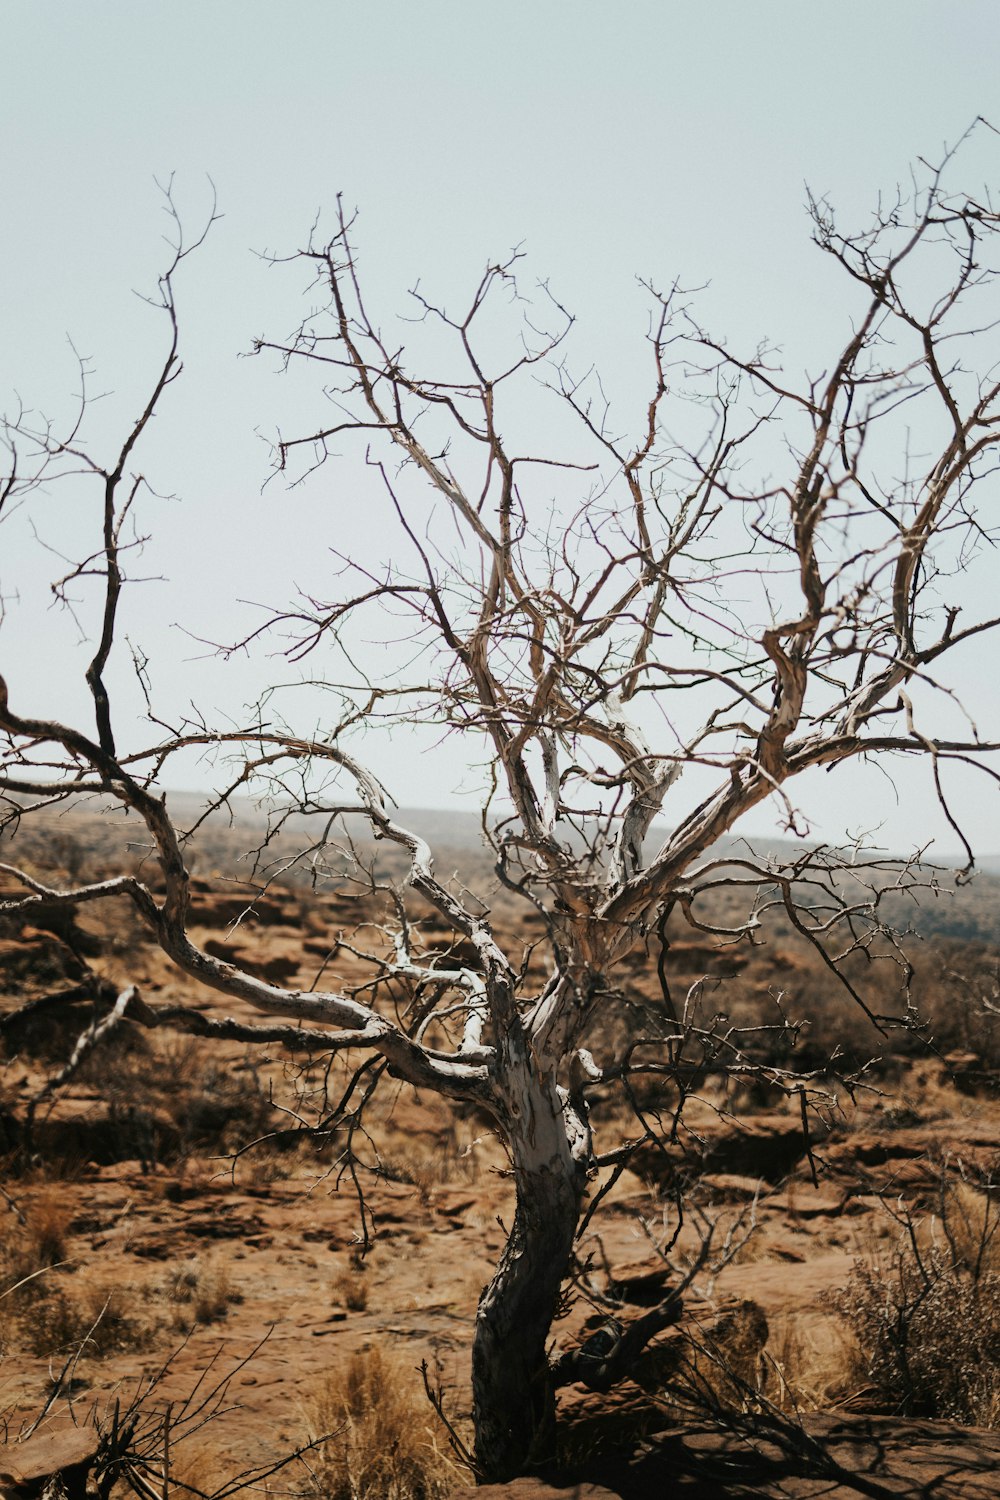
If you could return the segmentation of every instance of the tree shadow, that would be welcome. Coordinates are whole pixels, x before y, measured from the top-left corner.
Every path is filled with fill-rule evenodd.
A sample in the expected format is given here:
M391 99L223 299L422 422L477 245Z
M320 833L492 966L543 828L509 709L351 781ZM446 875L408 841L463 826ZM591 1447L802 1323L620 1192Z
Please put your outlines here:
M785 1500L951 1500L993 1500L1000 1471L1000 1434L936 1422L880 1417L839 1417L811 1415L799 1422L771 1417L735 1418L726 1428L717 1424L689 1425L663 1433L640 1445L629 1459L609 1460L587 1468L586 1480L602 1485L623 1500L648 1500L652 1495L680 1500Z

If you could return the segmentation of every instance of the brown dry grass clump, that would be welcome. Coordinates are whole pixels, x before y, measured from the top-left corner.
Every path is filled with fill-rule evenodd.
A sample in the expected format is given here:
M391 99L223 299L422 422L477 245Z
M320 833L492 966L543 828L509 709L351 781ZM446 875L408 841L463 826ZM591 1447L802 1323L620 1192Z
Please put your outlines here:
M307 1413L312 1438L331 1435L317 1448L309 1494L317 1500L444 1500L464 1475L456 1461L441 1447L440 1430L430 1405L418 1392L415 1375L374 1349L356 1352L344 1367L331 1372Z
M220 1262L206 1264L196 1258L174 1271L164 1284L162 1290L173 1307L172 1326L182 1333L188 1333L195 1327L213 1323L226 1317L230 1305L243 1302L243 1294L233 1285L227 1267Z
M364 1264L352 1256L351 1264L340 1271L332 1280L331 1289L339 1302L350 1311L364 1311L368 1305L370 1289Z
M39 1272L57 1265L66 1260L66 1241L73 1212L64 1194L56 1185L46 1185L37 1193L26 1211L8 1201L0 1244L0 1274L5 1285L22 1282ZM29 1282L21 1291L28 1292Z
M761 1307L748 1298L721 1314L710 1327L688 1329L672 1351L669 1341L664 1347L663 1355L673 1354L673 1367L667 1362L659 1400L680 1418L691 1412L709 1412L746 1411L753 1406L767 1383L768 1371L764 1354L769 1338L768 1321Z

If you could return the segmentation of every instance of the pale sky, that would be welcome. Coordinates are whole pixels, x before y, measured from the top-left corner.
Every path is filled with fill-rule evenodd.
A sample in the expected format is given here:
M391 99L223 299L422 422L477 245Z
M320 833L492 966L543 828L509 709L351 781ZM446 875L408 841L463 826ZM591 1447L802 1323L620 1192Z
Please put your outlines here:
M235 639L258 618L241 600L285 604L297 585L323 587L330 547L363 552L372 532L365 477L352 468L308 491L262 490L275 424L295 425L299 390L258 361L238 360L255 334L286 334L303 311L300 276L268 267L257 252L296 250L339 192L361 211L357 236L371 303L390 319L415 281L444 296L472 289L485 263L523 242L529 277L546 281L579 318L572 351L629 397L643 350L646 306L635 277L707 285L698 306L706 322L752 347L763 336L783 345L787 369L822 368L850 324L843 284L809 240L804 184L831 197L847 221L862 222L881 188L891 190L917 155L936 156L981 113L1000 123L1000 7L992 0L845 0L833 8L806 0L706 0L702 3L510 0L506 4L237 0L0 0L4 78L0 99L0 399L64 415L77 377L68 338L94 365L93 391L113 393L94 409L89 429L96 451L136 413L162 346L163 328L132 292L151 289L163 261L164 216L154 181L173 174L177 203L192 229L206 211L210 175L223 217L178 283L185 371L139 460L152 485L180 501L149 503L142 514L158 539L143 561L157 581L135 589L123 608L124 631L151 657L154 686L168 703L239 704L259 691L261 663L233 661L225 671L189 638ZM53 553L40 552L23 513L0 530L0 590L6 602L0 664L20 712L89 721L82 672L89 654L70 618L46 608ZM881 775L860 773L801 792L815 837L839 838L845 827L881 827L880 842L895 849L937 834L941 852L957 847L934 808L927 773L898 777L898 796ZM403 805L447 805L469 776L451 752L398 744L380 751L379 768ZM984 778L952 788L981 853L1000 850L1000 795ZM96 494L82 492L69 508L44 504L33 518L42 544L68 552L95 516ZM983 134L968 151L959 179L975 188L1000 178L1000 139ZM994 650L962 665L986 725L998 717ZM306 715L321 723L323 703L304 699ZM79 622L95 625L84 599Z

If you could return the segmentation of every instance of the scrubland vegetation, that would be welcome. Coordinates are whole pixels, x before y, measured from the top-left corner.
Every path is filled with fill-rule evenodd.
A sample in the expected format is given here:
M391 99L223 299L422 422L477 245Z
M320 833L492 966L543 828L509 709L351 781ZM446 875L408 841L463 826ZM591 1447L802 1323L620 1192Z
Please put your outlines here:
M506 1160L483 1121L460 1111L432 1117L408 1087L326 1127L345 1070L322 1056L250 1053L123 1022L54 1088L88 1027L107 1013L113 990L128 977L161 994L174 982L138 926L56 913L45 926L0 933L6 963L0 1107L4 1153L0 1286L0 1396L11 1441L49 1400L107 1428L116 1392L137 1391L166 1358L174 1373L141 1399L161 1416L182 1384L198 1383L187 1352L217 1338L240 1354L266 1333L270 1313L244 1269L248 1242L258 1242L277 1286L306 1255L316 1320L332 1317L308 1382L280 1381L283 1436L253 1458L268 1463L311 1443L283 1472L282 1485L314 1500L437 1500L468 1479L469 1422L458 1395L463 1338L436 1334L427 1306L447 1306L468 1240L504 1212ZM781 1093L714 1070L709 1048L674 1144L642 1149L585 1238L556 1338L567 1349L643 1302L642 1278L663 1281L680 1182L687 1216L671 1265L696 1260L705 1224L734 1245L694 1280L685 1317L652 1343L623 1389L603 1402L569 1385L560 1395L559 1473L586 1473L678 1421L804 1420L811 1411L865 1411L1000 1427L1000 1239L994 1165L1000 1158L995 945L912 933L910 975L896 953L858 952L847 971L875 1012L896 1009L904 986L923 1025L881 1039L806 945L778 919L758 947L676 938L670 955L681 990L723 1039L734 1026L769 1066L814 1057L831 1105L809 1115L812 1162L805 1153L800 1120ZM221 951L253 932L260 964L286 963L301 979L328 961L331 915L322 896L286 880L259 895L226 882L231 852L221 837L197 898ZM168 1464L175 1493L227 1495L241 1468L224 1410L176 1445ZM772 1267L795 1269L836 1250L841 1259L807 1309L755 1296L755 1282ZM675 1100L654 1080L637 1080L632 1114L617 1099L593 1099L594 1128L628 1138L646 1115L668 1122ZM640 949L623 967L620 994L606 1025L626 1027L658 1001L655 965ZM335 895L345 953L377 925L378 892L351 896ZM418 1368L428 1361L448 1426L430 1403ZM986 914L994 882L982 880L970 903ZM43 853L50 875L67 855L66 841ZM486 1262L461 1284L457 1300L472 1298ZM394 1277L400 1253L413 1261L413 1278ZM256 1411L254 1386L243 1387L235 1403ZM391 1311L415 1320L402 1342ZM142 1475L160 1473L155 1442ZM34 1385L34 1407L20 1397L21 1381ZM105 1471L128 1485L125 1461ZM823 1212L812 1212L814 1168Z

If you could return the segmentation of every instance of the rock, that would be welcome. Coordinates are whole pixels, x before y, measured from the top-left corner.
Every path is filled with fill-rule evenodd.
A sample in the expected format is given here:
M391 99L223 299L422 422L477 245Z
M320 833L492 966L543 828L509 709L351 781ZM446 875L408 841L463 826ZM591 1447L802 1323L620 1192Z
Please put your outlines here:
M249 949L234 946L227 942L212 938L205 941L204 949L210 955L235 966L254 976L277 986L286 986L298 976L301 965L299 956L290 956L283 954L264 955Z
M658 1306L668 1294L672 1273L666 1266L623 1267L608 1287L608 1294L614 1301L632 1306L651 1308Z
M267 895L256 894L251 888L244 892L222 893L214 883L197 879L191 882L194 914L193 919L197 924L219 928L229 928L237 924L241 927L256 925L265 926L284 925L291 917L294 922L294 899L291 894L281 891Z
M776 1114L752 1116L708 1137L700 1154L700 1170L716 1181L720 1175L777 1183L783 1180L806 1154L807 1145L798 1116ZM684 1151L647 1145L635 1150L628 1167L646 1181L662 1186L671 1184L680 1169L688 1173L699 1164L691 1146ZM813 1116L810 1120L810 1144L814 1146L822 1136L822 1125Z
M887 1164L928 1156L928 1133L909 1129L902 1129L890 1132L868 1133L858 1132L824 1152L824 1160L836 1169L850 1169L859 1165L867 1167L881 1167Z
M749 1176L726 1172L704 1173L700 1180L703 1186L710 1188L714 1198L720 1201L733 1202L751 1202L765 1187L760 1177Z
M960 1428L944 1423L883 1417L849 1417L813 1414L795 1421L734 1423L733 1431L715 1425L694 1423L673 1428L644 1443L634 1455L596 1457L574 1483L561 1476L558 1482L523 1477L508 1484L457 1488L450 1500L647 1500L664 1495L677 1500L825 1500L859 1500L877 1495L912 1500L996 1500L1000 1467L1000 1433Z
M844 1208L846 1197L844 1189L822 1184L818 1188L807 1182L796 1181L780 1192L769 1197L767 1201L769 1207L790 1220L815 1217L819 1215L839 1216Z
M97 1454L100 1439L96 1430L88 1426L38 1434L24 1442L0 1447L0 1495L11 1500L30 1500L48 1490L51 1481L57 1478L62 1482L60 1488L70 1500L83 1500L87 1476Z
M995 1090L998 1077L997 1070L989 1068L977 1053L959 1051L946 1054L939 1080L941 1084L951 1084L962 1094L973 1095L979 1090L985 1088Z

